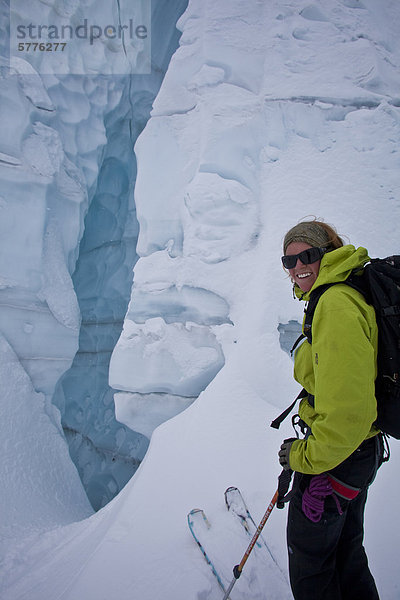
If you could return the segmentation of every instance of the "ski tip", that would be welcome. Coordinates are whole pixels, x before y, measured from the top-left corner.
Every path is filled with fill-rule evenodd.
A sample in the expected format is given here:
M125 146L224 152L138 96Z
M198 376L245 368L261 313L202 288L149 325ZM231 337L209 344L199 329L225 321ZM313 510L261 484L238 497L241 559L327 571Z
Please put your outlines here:
M225 502L227 509L230 510L231 502L230 504L229 496L234 493L237 492L238 492L238 488L234 486L231 486L226 489L224 494Z
M193 522L196 518L200 518L204 523L209 530L211 526L206 516L205 512L201 509L195 508L190 511L187 516L189 526L191 526Z
M190 524L196 516L203 513L204 515L204 511L203 510L198 508L195 508L191 510L190 511L187 515L187 519L189 523Z

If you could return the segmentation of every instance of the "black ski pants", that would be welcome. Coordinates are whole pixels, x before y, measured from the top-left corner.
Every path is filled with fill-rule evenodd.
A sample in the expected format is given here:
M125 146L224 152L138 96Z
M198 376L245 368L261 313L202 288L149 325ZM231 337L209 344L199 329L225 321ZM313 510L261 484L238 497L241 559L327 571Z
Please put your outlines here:
M338 508L332 496L326 497L324 512L320 521L315 523L308 519L302 510L302 494L309 484L311 476L295 473L294 492L289 504L287 534L290 582L295 600L380 600L373 577L369 569L367 558L363 545L364 525L364 510L367 497L367 488L374 479L377 469L382 462L383 448L381 436L377 436L366 441L345 461L330 472L340 480L361 490L357 497L350 501L339 498L343 514L339 514Z

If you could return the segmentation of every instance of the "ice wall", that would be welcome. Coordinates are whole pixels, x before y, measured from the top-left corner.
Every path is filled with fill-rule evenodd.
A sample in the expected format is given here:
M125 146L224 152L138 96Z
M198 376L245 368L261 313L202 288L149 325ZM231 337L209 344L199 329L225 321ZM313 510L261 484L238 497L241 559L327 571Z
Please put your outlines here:
M156 396L165 404L180 397L196 397L222 366L235 341L243 312L237 315L238 297L246 296L246 285L239 293L233 272L263 243L266 270L258 275L265 284L264 300L260 299L260 310L266 310L266 335L279 335L282 347L287 352L299 326L298 308L289 296L277 307L270 304L287 282L280 265L282 222L290 226L310 214L334 221L340 232L342 226L355 244L367 244L371 254L394 252L388 238L382 242L365 224L373 221L379 230L392 210L393 190L398 188L399 96L396 82L399 50L395 27L389 15L396 13L393 2L385 10L375 1L329 0L283 5L279 2L257 3L248 14L240 0L231 4L192 1L177 25L183 30L179 51L173 57L150 118L134 149L138 159L138 176L135 191L137 214L140 225L133 291L121 336L111 357L110 385L122 391L114 397L120 419L131 426L149 409ZM267 373L262 353L249 352L253 356L254 374ZM354 194L363 198L367 219L359 219L353 201ZM149 408L137 394L149 394ZM350 160L352 176L345 167Z
M113 395L108 386L108 366L111 353L120 333L132 279L132 270L136 257L135 250L138 230L132 194L136 173L136 166L132 150L134 139L143 126L150 108L151 90L135 89L135 80L132 91L125 78L121 99L117 106L104 116L105 132L107 141L101 161L95 192L85 219L85 226L75 270L72 277L79 304L82 320L79 339L79 348L70 370L59 381L54 400L63 414L62 423L69 443L71 456L77 466L89 497L95 509L102 506L121 489L140 463L147 448L147 440L115 421Z
M152 4L152 75L112 75L119 56L115 47L109 56L94 53L90 58L90 75L41 74L38 62L33 66L21 59L15 59L8 70L6 36L2 37L0 108L1 141L0 146L1 189L0 194L0 329L32 382L33 389L44 394L44 407L51 420L59 427L60 414L72 455L93 505L98 508L117 493L136 469L146 450L149 439L116 422L112 393L108 386L108 360L121 329L131 286L138 228L133 197L136 167L132 146L149 116L152 102L161 83L171 55L177 47L179 35L174 24L186 5L184 0L173 3L154 0ZM48 2L38 8L58 19L74 19L79 8L76 4ZM124 2L117 2L112 10L125 11ZM7 18L7 3L1 3L2 17ZM39 10L31 3L25 12ZM96 11L110 6L97 3Z
M53 400L62 409L64 430L70 445L71 456L77 466L89 498L97 510L117 494L136 470L144 456L148 446L147 428L144 435L139 426L130 428L115 419L113 391L108 385L109 359L120 334L129 298L133 275L133 266L137 260L136 249L138 230L133 192L136 176L136 162L132 147L149 117L152 103L162 81L169 58L177 46L179 35L174 24L185 7L186 1L174 3L173 8L165 2L153 2L152 7L152 75L117 78L121 87L121 95L117 106L107 105L104 121L106 143L99 167L95 190L85 221L85 227L75 271L72 278L82 317L78 350L71 368L60 380ZM141 367L132 363L128 370Z
M83 225L83 216L88 204L88 179L81 161L71 161L64 125L65 111L57 109L49 94L52 81L45 82L29 65L20 60L10 72L5 57L7 53L6 36L1 36L0 68L0 182L0 307L2 431L0 437L0 450L4 491L2 495L5 536L16 539L45 524L45 513L49 514L48 527L86 517L92 511L71 461L61 427L59 413L50 402L57 380L69 366L76 351L80 324L80 313L70 274L74 266ZM8 6L3 1L0 5L2 23L6 23Z

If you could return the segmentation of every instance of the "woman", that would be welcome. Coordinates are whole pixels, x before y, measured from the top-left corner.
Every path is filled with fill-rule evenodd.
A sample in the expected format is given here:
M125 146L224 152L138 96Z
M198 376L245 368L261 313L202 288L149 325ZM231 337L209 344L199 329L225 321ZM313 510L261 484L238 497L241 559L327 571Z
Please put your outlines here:
M291 439L282 444L278 458L283 467L295 471L294 490L289 506L287 534L290 578L294 599L301 600L375 600L379 598L363 546L363 523L367 489L382 461L383 449L381 435L373 424L377 416L374 386L377 370L377 328L374 310L359 292L343 283L353 269L362 267L368 260L367 250L344 244L333 227L315 220L299 223L285 235L282 261L292 280L295 294L300 300L308 301L312 290L325 283L339 283L328 288L320 297L313 316L311 344L307 340L296 350L294 376L309 394L301 402L299 410L300 419L307 427L304 439Z

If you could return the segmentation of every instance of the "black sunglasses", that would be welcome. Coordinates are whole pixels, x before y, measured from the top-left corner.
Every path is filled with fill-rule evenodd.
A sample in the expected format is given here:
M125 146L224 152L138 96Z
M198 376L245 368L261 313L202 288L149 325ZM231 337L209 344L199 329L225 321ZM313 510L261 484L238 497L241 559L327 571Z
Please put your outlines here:
M321 259L324 254L325 254L326 250L325 248L317 247L312 247L294 255L285 255L281 258L283 266L287 269L291 269L295 267L298 259L305 265L313 263Z

